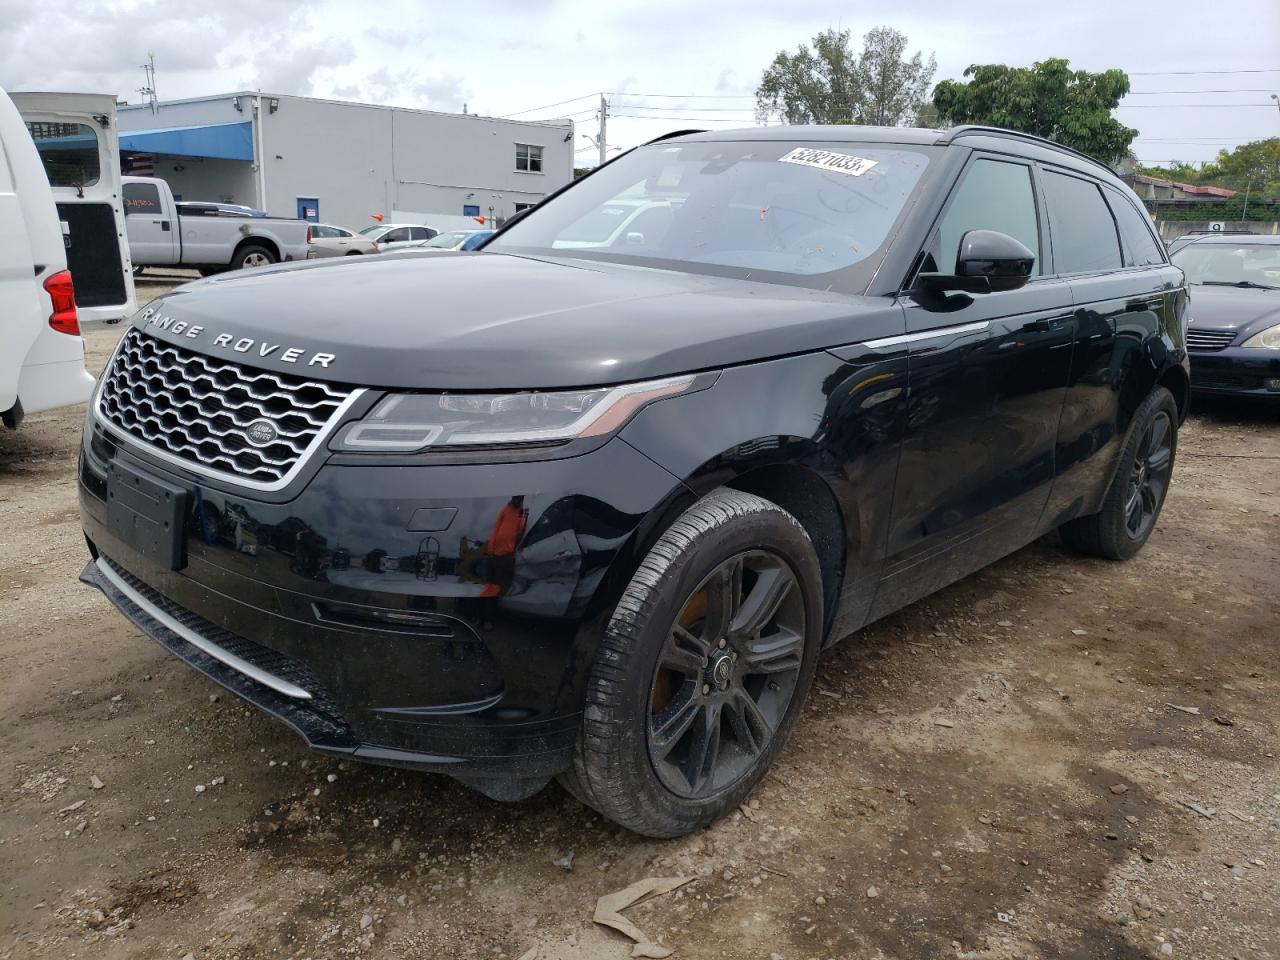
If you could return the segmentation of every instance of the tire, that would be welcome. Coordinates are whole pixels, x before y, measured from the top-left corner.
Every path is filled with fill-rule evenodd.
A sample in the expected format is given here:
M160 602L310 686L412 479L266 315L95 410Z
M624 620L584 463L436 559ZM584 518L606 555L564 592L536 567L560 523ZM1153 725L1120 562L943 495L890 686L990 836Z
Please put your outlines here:
M354 250L346 252L345 256L359 256L363 254L363 251L357 250Z
M1071 520L1058 528L1063 540L1076 551L1115 560L1128 560L1141 549L1154 529L1170 484L1177 446L1178 410L1172 394L1163 387L1157 386L1135 413L1130 430L1100 512Z
M570 793L611 820L639 834L663 839L683 835L733 810L764 775L787 739L813 680L823 624L821 572L813 544L797 520L775 504L753 495L722 487L690 507L661 536L635 572L604 631L588 681L583 720L572 767L559 780ZM727 606L717 598L733 597Z
M132 265L132 273L134 277L141 277L145 268L140 265Z
M232 269L244 269L269 265L278 262L275 254L265 246L259 244L249 243L239 248L233 256Z

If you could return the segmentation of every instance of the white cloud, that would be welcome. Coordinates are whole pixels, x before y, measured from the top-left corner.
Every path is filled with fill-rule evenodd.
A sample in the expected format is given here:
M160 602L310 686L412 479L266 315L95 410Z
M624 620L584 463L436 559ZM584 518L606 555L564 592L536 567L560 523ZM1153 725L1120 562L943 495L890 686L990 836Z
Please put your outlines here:
M852 7L837 0L706 0L696 5L680 0L488 0L483 4L422 4L413 0L381 0L372 6L339 0L87 0L58 4L0 0L0 87L106 91L136 102L147 52L155 52L161 98L199 96L248 87L284 94L318 95L454 110L465 101L472 110L500 115L575 97L582 99L524 117L569 116L591 126L599 89L690 95L686 99L620 100L670 108L631 111L674 120L615 117L610 124L610 142L628 146L677 127L750 125L754 120L750 96L760 72L780 48L792 48L832 25L859 34L882 23L906 32L912 48L938 54L938 79L957 76L972 62L1028 63L1051 56L1065 56L1081 69L1121 68L1133 72L1279 67L1280 4L1273 0L1237 0L1230 40L1192 27L1207 17L1201 0L1166 0L1159 12L1097 0L1028 8L1021 0L986 0L980 11L943 0L899 0L890 8ZM1119 117L1142 131L1138 154L1145 160L1208 158L1222 145L1274 134L1276 111L1263 108L1155 108L1155 104L1269 102L1265 93L1131 97ZM1279 71L1265 75L1133 76L1134 91L1280 87Z

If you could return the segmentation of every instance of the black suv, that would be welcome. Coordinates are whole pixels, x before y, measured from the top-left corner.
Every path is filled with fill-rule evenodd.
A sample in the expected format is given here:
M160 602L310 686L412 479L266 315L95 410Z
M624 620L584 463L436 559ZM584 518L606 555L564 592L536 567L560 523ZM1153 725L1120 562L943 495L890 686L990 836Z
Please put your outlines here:
M1103 166L1049 142L992 128L920 129L793 127L679 135L632 150L547 200L475 253L368 258L267 268L192 283L155 302L131 321L90 405L79 472L83 523L93 558L82 575L140 628L191 665L288 724L324 753L447 773L499 799L526 798L554 777L601 813L642 834L677 836L735 807L777 756L810 688L820 648L1056 529L1070 545L1114 560L1132 556L1151 534L1167 491L1188 391L1183 274L1171 265L1133 194Z

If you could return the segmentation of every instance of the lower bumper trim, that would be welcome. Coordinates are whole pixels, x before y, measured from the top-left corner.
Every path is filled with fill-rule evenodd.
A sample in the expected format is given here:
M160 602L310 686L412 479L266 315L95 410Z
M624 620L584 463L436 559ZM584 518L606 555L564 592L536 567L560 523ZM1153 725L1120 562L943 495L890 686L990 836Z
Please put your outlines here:
M303 700L311 700L312 694L290 682L265 671L219 646L183 624L152 603L111 568L104 558L100 557L93 562L99 574L145 614L193 646L247 677L287 697Z

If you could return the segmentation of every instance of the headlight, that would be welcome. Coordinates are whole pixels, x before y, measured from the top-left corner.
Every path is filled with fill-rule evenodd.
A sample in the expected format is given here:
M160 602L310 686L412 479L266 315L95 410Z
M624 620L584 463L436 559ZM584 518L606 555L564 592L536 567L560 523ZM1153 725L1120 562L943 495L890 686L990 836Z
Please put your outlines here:
M698 377L690 375L613 387L572 391L489 394L395 394L387 396L362 420L348 426L332 444L332 449L368 453L397 453L444 447L560 442L612 433L645 404L690 390Z
M1241 345L1245 348L1260 348L1280 350L1280 324L1277 324L1254 335Z

